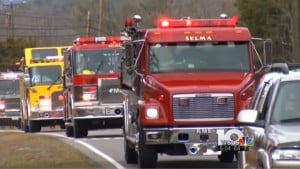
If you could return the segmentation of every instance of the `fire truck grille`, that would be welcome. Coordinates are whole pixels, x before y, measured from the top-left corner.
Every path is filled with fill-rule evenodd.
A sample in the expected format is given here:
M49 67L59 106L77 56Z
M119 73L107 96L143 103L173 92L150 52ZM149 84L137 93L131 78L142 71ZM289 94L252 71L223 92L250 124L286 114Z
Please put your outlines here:
M234 98L232 94L185 94L187 95L181 94L183 95L174 95L173 100L173 115L175 121L215 121L232 120L234 117Z
M56 109L63 108L63 103L64 102L60 101L59 96L62 96L63 94L63 92L61 91L56 91L58 92L53 92L52 95L51 99L52 101L52 109Z
M120 85L119 79L99 79L99 94L100 102L103 104L107 104L122 103L122 95L120 92L119 83Z
M5 104L6 108L7 109L20 109L20 98L6 98L2 99L4 100L6 105Z

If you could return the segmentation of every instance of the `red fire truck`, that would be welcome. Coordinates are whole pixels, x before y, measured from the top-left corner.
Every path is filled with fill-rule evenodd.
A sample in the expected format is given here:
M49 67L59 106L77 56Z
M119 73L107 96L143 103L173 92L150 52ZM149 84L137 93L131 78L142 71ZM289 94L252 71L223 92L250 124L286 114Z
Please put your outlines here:
M1 127L10 126L10 127L14 126L20 128L20 123L21 125L20 118L21 120L20 113L20 98L19 81L19 77L23 75L23 73L21 72L9 71L7 72L0 72L0 125Z
M76 138L85 137L88 135L88 130L92 130L104 128L120 128L122 124L123 113L122 102L122 97L119 86L120 84L119 79L120 75L119 70L121 57L123 54L124 48L122 45L123 41L128 40L128 37L119 36L121 37L84 37L76 39L73 46L67 51L64 60L65 65L64 80L64 108L66 131L67 136Z
M255 86L255 77L257 69L254 65L254 58L258 57L264 67L269 64L271 57L271 40L263 40L265 55L262 61L255 47L249 29L237 26L238 18L196 19L185 18L179 19L159 19L157 28L142 29L138 28L140 17L136 16L125 20L125 34L133 39L125 44L125 56L121 63L121 81L124 111L124 143L125 159L127 163L138 163L141 168L155 167L158 158L157 154L180 155L218 155L220 162L232 162L237 151L221 151L229 143L237 143L241 137L240 128L236 126L237 113L248 104L253 94Z

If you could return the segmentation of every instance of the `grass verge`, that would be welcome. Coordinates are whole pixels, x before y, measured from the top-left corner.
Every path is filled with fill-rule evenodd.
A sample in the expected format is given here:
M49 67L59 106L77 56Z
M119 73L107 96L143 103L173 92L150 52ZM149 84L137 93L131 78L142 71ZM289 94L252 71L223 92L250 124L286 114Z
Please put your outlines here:
M36 134L27 133L9 132L0 132L0 168L97 168L94 162L88 158L78 150L71 147L73 146L63 143L60 139L49 136Z

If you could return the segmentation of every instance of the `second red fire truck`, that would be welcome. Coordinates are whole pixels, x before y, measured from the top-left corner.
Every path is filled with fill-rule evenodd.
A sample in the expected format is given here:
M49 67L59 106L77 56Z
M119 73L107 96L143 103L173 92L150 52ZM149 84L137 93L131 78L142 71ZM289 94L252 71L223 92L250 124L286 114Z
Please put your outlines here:
M66 136L78 138L88 136L88 130L107 128L120 128L122 125L123 112L122 103L122 98L119 87L119 79L120 75L119 71L120 61L124 50L122 42L128 40L128 37L88 37L84 38L79 38L74 41L74 45L66 52L64 64L65 65L64 80L64 109L66 129Z

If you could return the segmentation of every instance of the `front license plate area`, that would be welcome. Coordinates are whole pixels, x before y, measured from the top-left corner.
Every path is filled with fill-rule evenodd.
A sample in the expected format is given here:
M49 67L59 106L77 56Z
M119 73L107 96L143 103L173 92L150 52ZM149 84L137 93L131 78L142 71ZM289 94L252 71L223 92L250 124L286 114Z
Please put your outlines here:
M108 115L115 115L115 110L111 108L105 108L105 114Z
M209 139L209 135L207 134L200 134L200 140L205 141Z
M196 132L196 134L200 135L198 137L198 138L200 141L201 142L215 142L217 138L216 129L202 128L201 129L197 129Z
M211 134L216 133L216 129L202 128L200 129L198 129L197 128L196 133L201 135L202 134Z

